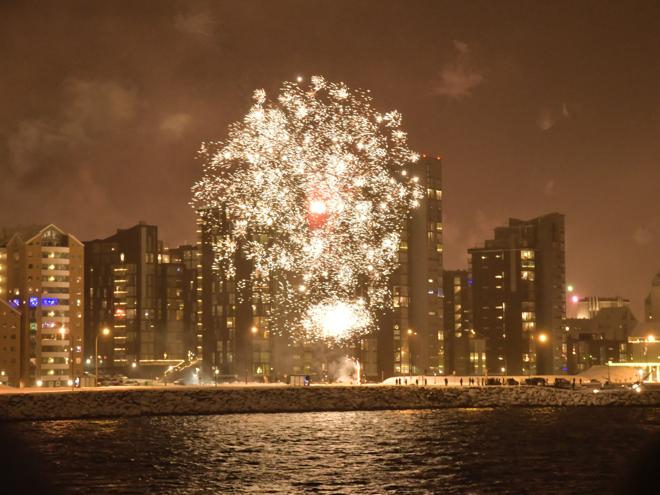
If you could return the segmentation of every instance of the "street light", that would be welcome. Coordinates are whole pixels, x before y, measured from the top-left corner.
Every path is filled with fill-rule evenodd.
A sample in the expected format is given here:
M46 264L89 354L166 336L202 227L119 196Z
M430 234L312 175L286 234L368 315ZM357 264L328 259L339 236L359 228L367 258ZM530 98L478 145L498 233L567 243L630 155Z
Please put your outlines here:
M111 333L109 328L105 327L98 333L97 334L95 340L95 360L94 358L95 364L95 385L99 386L98 385L98 343L99 337L100 335L107 336Z
M500 367L500 370L502 374L506 374L508 369L508 364L506 356L498 356L498 360L503 361L504 366Z
M256 326L251 327L252 338L252 342L251 349L252 359L246 360L246 370L245 383L248 384L248 376L250 373L249 366L252 365L252 373L254 373L255 367L254 359L255 349L255 342L254 340L258 332L258 328ZM255 363L258 364L260 363Z
M69 336L69 349L68 347L69 356L68 361L69 359L70 377L68 381L67 379L67 384L73 388L73 377L74 373L73 360L73 342L71 336ZM67 331L63 323L59 330L60 335L62 340L66 339L65 338L66 332Z
M409 376L412 376L413 364L413 358L412 341L412 337L416 335L416 333L412 329L408 329L407 331L408 337L408 342L409 364Z

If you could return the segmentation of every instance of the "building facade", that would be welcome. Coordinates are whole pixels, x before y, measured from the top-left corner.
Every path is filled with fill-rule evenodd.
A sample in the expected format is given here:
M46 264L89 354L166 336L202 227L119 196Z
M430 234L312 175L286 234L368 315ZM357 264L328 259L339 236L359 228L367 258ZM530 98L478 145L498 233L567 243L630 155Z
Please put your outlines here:
M651 288L645 300L644 308L645 312L645 321L655 326L656 329L660 329L660 272L652 279Z
M83 374L84 293L83 286L84 250L82 243L72 235L52 225L17 229L5 236L4 245L4 264L5 280L4 291L10 304L21 313L20 330L20 380L20 386L67 386Z
M139 368L146 375L150 365L156 368L177 365L195 356L197 325L197 271L198 259L196 246L185 246L175 249L165 249L159 240L157 227L142 222L128 229L120 229L110 237L85 242L86 321L85 339L88 350L95 349L98 340L98 356L89 355L90 363L97 359L101 368L124 370ZM102 330L108 328L109 336L103 335Z
M507 226L496 228L494 238L486 241L483 247L469 249L470 270L473 298L473 324L475 332L486 339L487 371L491 374L554 374L566 372L567 350L564 339L565 299L565 271L564 216L556 212L527 221L511 219Z
M0 298L0 385L18 387L20 384L20 373L21 351L20 345L21 317L20 312L6 301Z
M372 344L377 353L379 378L401 375L420 374L443 374L445 367L442 287L443 267L442 175L441 158L424 157L410 167L409 173L423 189L425 194L418 207L412 213L403 233L399 254L399 264L391 279L392 302L393 310L383 314L379 326L378 336Z
M638 324L628 305L616 306L613 301L611 305L603 307L590 318L567 318L564 323L565 337L567 348L567 365L569 373L578 373L596 365L603 365L609 362L619 363L629 361L631 348L628 342ZM617 298L608 298L612 300Z
M163 249L163 254L159 257L160 271L159 298L162 332L164 336L164 346L162 352L171 356L185 356L189 354L188 359L201 354L202 337L200 317L201 307L199 280L199 273L201 269L199 251L196 245L183 245L175 248Z
M576 317L580 319L589 318L594 318L597 313L602 309L611 308L630 307L630 300L618 296L614 297L591 296L580 298L577 303L577 313Z
M474 335L471 320L471 291L469 275L467 270L457 270L449 271L445 270L443 274L444 316L444 373L462 375L472 374L470 359L469 341Z

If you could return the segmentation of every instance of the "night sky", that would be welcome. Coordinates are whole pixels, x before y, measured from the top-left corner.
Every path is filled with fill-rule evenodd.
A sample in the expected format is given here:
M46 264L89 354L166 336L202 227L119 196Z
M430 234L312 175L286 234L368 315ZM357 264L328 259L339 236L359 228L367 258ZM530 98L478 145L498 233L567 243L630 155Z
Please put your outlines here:
M195 240L194 214L188 205L192 183L202 172L195 156L202 140L223 140L228 124L241 118L250 105L253 89L265 88L272 97L282 81L318 74L371 90L378 110L400 109L412 148L444 159L445 268L466 267L466 249L491 236L493 228L511 217L528 218L555 210L567 215L567 278L581 295L619 295L631 298L636 316L642 320L641 303L660 264L660 2L646 2L340 1L128 2L6 1L0 3L0 226L53 222L85 240L108 235L142 220L158 225L162 238L170 245Z

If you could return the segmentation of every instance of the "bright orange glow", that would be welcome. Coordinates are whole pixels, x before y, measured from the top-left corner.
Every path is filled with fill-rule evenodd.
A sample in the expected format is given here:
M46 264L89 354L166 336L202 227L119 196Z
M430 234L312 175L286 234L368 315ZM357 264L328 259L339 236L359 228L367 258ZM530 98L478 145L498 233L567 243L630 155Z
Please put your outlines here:
M538 338L539 342L543 343L547 342L548 338L546 334L539 334Z

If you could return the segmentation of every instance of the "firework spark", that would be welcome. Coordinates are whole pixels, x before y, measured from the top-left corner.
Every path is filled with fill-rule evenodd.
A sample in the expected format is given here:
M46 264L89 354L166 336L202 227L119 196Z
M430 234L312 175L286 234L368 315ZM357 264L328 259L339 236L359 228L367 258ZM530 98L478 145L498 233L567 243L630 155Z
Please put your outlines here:
M407 173L406 166L420 157L408 148L405 133L401 129L401 116L396 110L382 115L372 108L368 92L349 89L345 84L329 82L321 77L313 77L309 86L291 82L284 83L277 100L268 100L263 90L255 91L253 105L242 121L231 125L227 141L203 145L201 152L205 159L203 178L193 186L193 206L198 209L220 208L231 227L226 237L218 239L214 246L218 269L230 278L236 277L235 254L239 254L251 263L250 283L254 292L268 287L270 294L270 331L286 330L301 331L308 340L317 338L342 341L373 329L376 311L389 306L388 278L396 266L401 234L410 211L420 202L421 190Z

